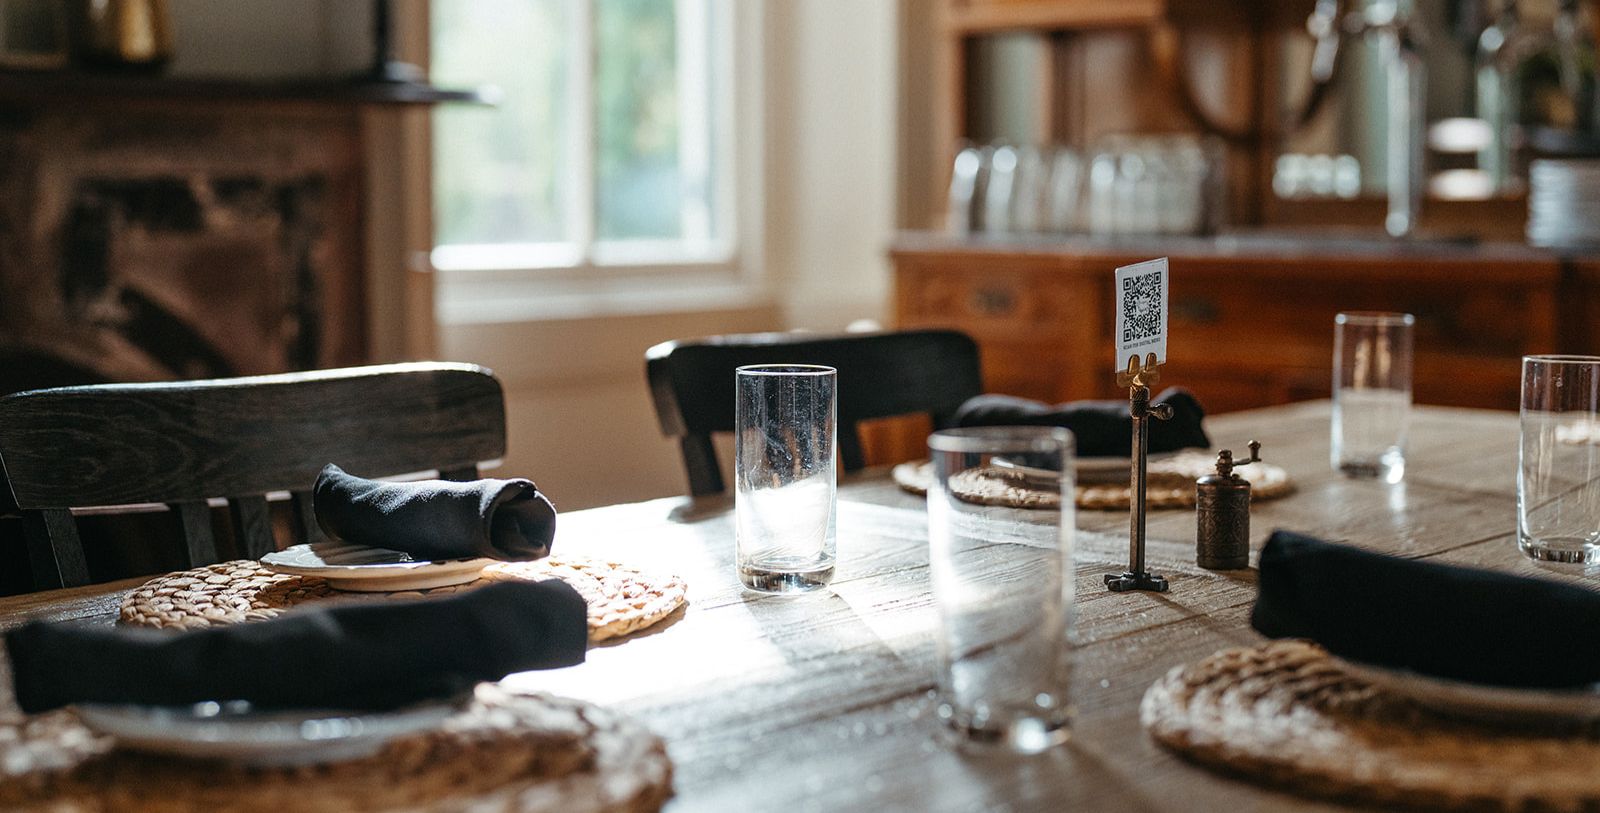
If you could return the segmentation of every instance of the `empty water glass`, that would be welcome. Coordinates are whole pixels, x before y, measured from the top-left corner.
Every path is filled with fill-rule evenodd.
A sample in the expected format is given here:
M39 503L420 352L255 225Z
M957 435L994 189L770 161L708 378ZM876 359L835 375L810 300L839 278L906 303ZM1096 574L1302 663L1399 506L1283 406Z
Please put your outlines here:
M743 366L736 370L735 467L736 568L742 583L752 590L777 593L810 591L830 583L835 565L836 441L836 371L830 367L810 365Z
M938 642L938 714L955 741L964 745L990 745L1026 753L1038 752L1067 739L1071 717L1068 689L1074 585L1073 437L1067 430L1047 427L990 427L940 431L929 438L936 476L927 494L933 597L941 620ZM999 470L1035 490L1055 491L1062 497L1059 511L992 505L976 491Z
M1412 358L1414 316L1405 313L1349 312L1336 315L1333 366L1333 398L1330 457L1333 468L1351 477L1378 479L1388 483L1399 483L1404 477L1406 437L1411 401Z
M989 164L989 171L983 199L983 231L1001 233L1015 230L1014 216L1017 202L1019 153L1017 149L1008 145L1002 145L993 149Z
M1081 158L1074 150L1059 147L1054 154L1050 172L1050 200L1048 229L1061 233L1078 231L1084 226L1081 203L1083 167Z
M1051 182L1051 157L1046 150L1031 145L1018 148L1018 161L1015 184L1014 230L1020 232L1040 232L1049 230Z
M1521 424L1517 499L1519 548L1533 559L1561 562L1583 562L1600 560L1600 446L1600 357L1547 355L1524 357L1521 396Z

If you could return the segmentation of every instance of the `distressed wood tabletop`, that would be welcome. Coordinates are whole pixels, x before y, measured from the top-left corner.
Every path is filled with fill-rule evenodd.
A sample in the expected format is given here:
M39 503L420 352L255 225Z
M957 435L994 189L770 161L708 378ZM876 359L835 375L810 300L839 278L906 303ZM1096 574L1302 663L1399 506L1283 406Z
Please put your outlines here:
M1266 789L1189 765L1149 741L1138 724L1138 705L1146 686L1168 670L1226 647L1259 641L1246 622L1254 597L1254 570L1214 573L1195 567L1193 511L1154 511L1149 524L1149 566L1172 581L1169 594L1109 594L1100 579L1126 564L1127 513L1079 511L1077 548L1078 642L1072 698L1079 711L1071 743L1041 756L963 755L939 744L932 700L934 614L928 583L925 515L921 499L897 490L881 470L842 482L838 518L838 570L831 590L802 597L759 596L741 591L734 573L730 503L669 499L563 514L557 550L615 557L633 566L674 571L689 582L689 605L655 629L590 651L587 664L566 669L512 676L509 683L603 703L632 713L666 738L677 770L674 810L1175 810L1345 810ZM1514 543L1517 419L1514 413L1419 407L1413 416L1406 480L1400 485L1348 480L1329 469L1329 407L1320 402L1216 416L1206 422L1215 446L1241 449L1250 438L1262 441L1262 458L1287 468L1299 487L1294 495L1254 506L1251 538L1255 553L1273 528L1289 528L1411 557L1483 566L1588 584L1582 571L1533 564L1519 554ZM0 627L37 617L109 624L132 581L0 600Z

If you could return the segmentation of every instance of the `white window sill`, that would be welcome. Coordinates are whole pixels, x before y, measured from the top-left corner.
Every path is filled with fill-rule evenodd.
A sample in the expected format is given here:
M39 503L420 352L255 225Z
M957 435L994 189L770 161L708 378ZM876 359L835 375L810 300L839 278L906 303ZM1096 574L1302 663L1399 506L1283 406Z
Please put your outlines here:
M705 273L680 270L669 274L623 275L600 275L592 279L554 278L533 282L518 280L465 282L451 279L451 271L439 274L436 292L436 317L441 326L493 324L540 321L562 321L624 316L770 307L775 307L778 298L764 286L733 278L725 272Z
M640 375L645 349L661 341L727 333L759 332L783 329L783 311L769 290L747 283L712 283L676 275L668 278L592 281L578 291L560 291L561 286L518 286L500 296L487 296L480 288L468 296L442 279L436 307L442 356L481 364L493 369L509 387L591 385L595 382L631 381Z

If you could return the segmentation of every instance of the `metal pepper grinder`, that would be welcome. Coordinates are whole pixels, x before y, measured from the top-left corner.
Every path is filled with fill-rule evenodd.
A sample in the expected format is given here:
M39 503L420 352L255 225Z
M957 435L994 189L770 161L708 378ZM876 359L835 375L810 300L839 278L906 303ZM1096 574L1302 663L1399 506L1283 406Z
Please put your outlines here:
M1241 569L1248 567L1251 488L1250 482L1233 472L1235 468L1259 461L1260 442L1253 440L1248 443L1250 458L1235 462L1231 450L1223 449L1218 454L1215 471L1199 478L1196 483L1197 562L1200 567L1215 570Z

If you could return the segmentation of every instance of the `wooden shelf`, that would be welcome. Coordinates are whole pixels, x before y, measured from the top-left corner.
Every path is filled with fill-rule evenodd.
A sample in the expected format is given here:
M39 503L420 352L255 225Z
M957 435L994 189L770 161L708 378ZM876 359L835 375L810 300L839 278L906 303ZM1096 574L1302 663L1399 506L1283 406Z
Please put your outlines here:
M951 33L972 34L1013 30L1040 31L1079 31L1100 29L1148 27L1160 22L1178 22L1193 25L1220 25L1247 24L1261 12L1253 0L956 0L947 7L944 24Z
M1446 264L1453 268L1472 267L1480 274L1496 268L1512 274L1525 274L1530 266L1553 266L1561 261L1596 257L1594 249L1555 249L1530 246L1523 242L1449 237L1394 240L1375 229L1306 228L1298 229L1243 229L1209 237L1166 235L1097 236L1066 234L978 234L960 237L934 231L901 231L891 247L891 256L914 255L964 257L975 263L986 257L1025 257L1126 262L1160 256L1207 261L1276 264L1286 276L1331 263L1358 263L1369 265L1379 274L1407 274L1429 264ZM1107 269L1096 267L1093 273L1103 273Z
M327 78L274 81L263 81L228 78L169 78L154 76L100 74L77 71L0 71L0 100L68 104L87 102L104 103L147 102L224 103L277 102L361 106L419 106L446 103L495 104L499 94L495 88L446 89L415 82L380 82L354 78L345 79Z

